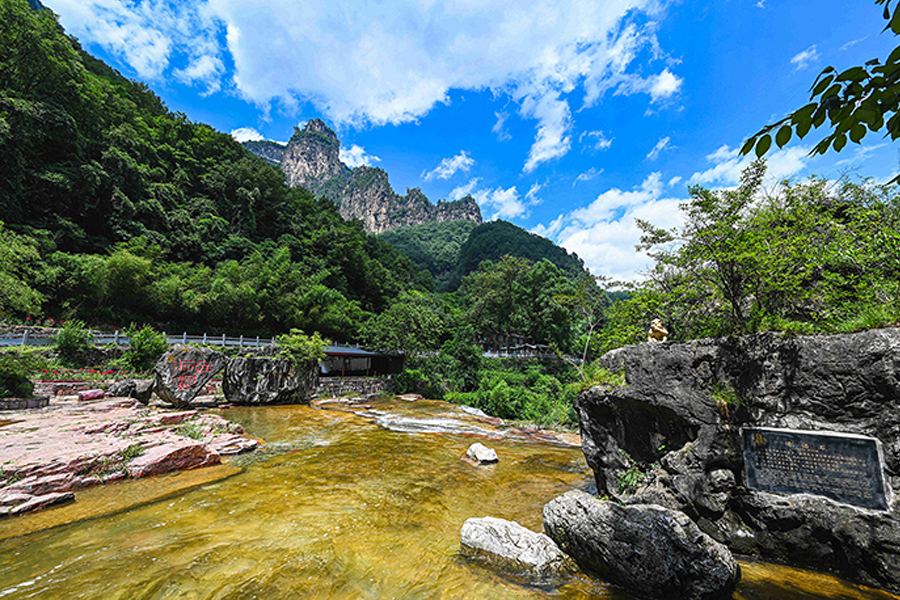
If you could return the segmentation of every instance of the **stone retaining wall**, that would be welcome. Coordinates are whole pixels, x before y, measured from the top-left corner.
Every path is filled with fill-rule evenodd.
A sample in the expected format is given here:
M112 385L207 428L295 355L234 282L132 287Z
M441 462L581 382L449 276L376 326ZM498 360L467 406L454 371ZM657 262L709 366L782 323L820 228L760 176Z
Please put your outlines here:
M50 397L38 397L36 398L12 398L0 399L0 411L11 410L20 410L25 409L42 408L48 406L50 401Z
M353 394L364 396L381 392L393 393L394 389L394 385L392 379L370 378L357 378L349 377L345 378L329 377L321 377L316 388L316 396L321 397L337 397L346 394Z

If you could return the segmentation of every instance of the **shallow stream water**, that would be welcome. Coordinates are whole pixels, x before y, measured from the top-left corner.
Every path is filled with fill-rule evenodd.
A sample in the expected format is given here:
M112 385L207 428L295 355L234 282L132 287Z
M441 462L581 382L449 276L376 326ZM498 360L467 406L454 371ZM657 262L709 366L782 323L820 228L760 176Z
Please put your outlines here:
M80 492L75 504L0 522L0 598L175 599L336 599L630 598L627 592L581 575L549 588L530 587L459 557L459 531L466 518L491 515L512 520L540 532L542 508L550 499L572 488L591 489L591 476L580 449L536 442L517 431L495 426L446 403L385 401L353 409L321 410L303 406L230 409L224 415L244 425L246 432L267 442L261 450L237 457L227 466L116 484ZM896 596L854 585L826 575L760 563L742 562L744 575L735 599L882 599ZM498 450L499 464L477 468L459 459L474 440Z

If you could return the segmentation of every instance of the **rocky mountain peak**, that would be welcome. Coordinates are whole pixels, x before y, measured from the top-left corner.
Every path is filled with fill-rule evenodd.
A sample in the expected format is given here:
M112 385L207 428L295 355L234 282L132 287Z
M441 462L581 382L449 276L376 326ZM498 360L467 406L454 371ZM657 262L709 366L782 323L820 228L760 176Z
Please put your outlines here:
M334 131L318 118L308 122L301 131L297 126L284 152L281 166L286 175L288 184L293 187L300 186L306 187L316 193L321 192L318 188L332 179L337 178L346 182L350 169L339 160L340 143Z
M388 175L383 169L364 165L351 169L340 160L340 142L335 132L320 119L310 119L302 129L295 127L294 133L284 150L280 165L291 187L303 186L315 194L328 197L339 206L340 213L346 220L361 220L365 230L372 233L380 233L403 226L419 225L425 222L467 220L482 223L482 217L477 203L471 196L451 202L441 201L436 205L432 204L420 188L408 188L405 196L398 195L389 183ZM244 143L247 149L274 164L278 162L277 149L261 143Z

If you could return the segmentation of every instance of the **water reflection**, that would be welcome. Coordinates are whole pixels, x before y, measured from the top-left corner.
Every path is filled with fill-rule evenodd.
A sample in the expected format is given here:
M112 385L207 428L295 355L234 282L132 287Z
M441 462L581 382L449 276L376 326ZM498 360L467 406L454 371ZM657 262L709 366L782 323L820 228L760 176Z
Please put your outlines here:
M236 458L244 472L163 498L141 502L135 481L107 488L105 500L81 494L77 503L111 502L110 493L139 504L130 509L0 542L0 598L206 599L281 598L629 598L624 592L582 576L552 588L530 588L459 557L459 530L467 517L488 515L515 520L532 529L541 530L541 509L547 501L573 487L587 489L592 481L580 449L531 442L507 436L522 436L441 403L417 403L381 403L340 411L293 407L233 409L226 416L243 423L248 432L269 442L264 450ZM820 598L820 586L828 585L828 598L887 598L891 596L804 571L747 563L738 598ZM498 451L500 463L477 469L459 459L475 438L472 429L495 438L486 442ZM368 412L369 421L353 411Z

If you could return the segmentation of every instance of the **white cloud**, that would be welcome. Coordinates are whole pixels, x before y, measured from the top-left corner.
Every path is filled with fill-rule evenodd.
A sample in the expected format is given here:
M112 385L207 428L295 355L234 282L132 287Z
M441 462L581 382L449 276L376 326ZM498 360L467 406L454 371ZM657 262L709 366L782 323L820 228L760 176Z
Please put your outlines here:
M659 139L659 140L653 148L647 155L646 158L652 161L655 161L663 150L668 148L669 149L673 148L673 146L669 146L670 137L666 136Z
M669 98L678 92L684 80L676 76L666 68L663 72L651 78L650 81L649 92L654 102Z
M476 190L473 195L482 209L487 208L493 209L492 213L489 220L504 219L509 219L527 216L529 211L520 198L515 186L505 189L498 187L494 189L484 190Z
M352 168L359 166L369 166L374 162L379 162L381 159L377 156L372 155L367 153L364 148L355 144L347 148L341 147L339 153L339 159L348 166Z
M232 130L230 134L237 142L253 141L260 141L265 139L263 135L253 128L245 127Z
M689 185L697 184L712 187L729 187L739 185L741 171L752 163L754 159L752 155L740 156L738 149L731 149L728 145L723 145L705 158L713 165L704 171L694 173L688 180ZM767 185L795 175L804 169L810 159L808 154L809 148L798 146L793 146L772 151L766 156L767 171L765 180Z
M571 143L571 138L567 134L571 126L570 110L568 104L551 94L536 96L529 95L523 99L521 112L524 116L537 119L539 123L534 143L531 148L523 170L524 174L532 171L541 163L564 156L569 150Z
M492 133L494 133L500 141L508 141L512 136L504 129L504 125L509 116L509 114L503 111L494 113L497 120L492 129Z
M474 159L469 156L466 151L461 151L458 155L442 159L438 166L431 171L421 173L421 177L427 181L435 179L448 179L458 172L468 172L475 163Z
M473 178L468 182L452 190L448 197L453 200L469 195L473 196L483 211L491 210L488 220L503 219L510 219L527 216L529 212L526 203L535 204L541 201L535 196L542 186L536 183L532 185L524 200L520 196L515 186L505 189L501 187L493 188L478 188L481 178Z
M534 182L525 196L525 202L529 205L537 205L541 203L542 199L538 195L539 191L545 186L538 182Z
M647 220L660 227L669 228L682 223L678 204L684 200L663 197L664 186L659 173L650 173L640 185L631 190L610 189L602 193L587 206L573 210L556 218L547 226L540 224L531 230L535 233L549 237L568 250L575 252L583 259L592 273L606 275L619 280L640 280L640 272L652 266L652 260L644 254L635 252L635 247L639 242L641 233L635 222L635 218Z
M858 39L852 40L842 45L839 50L843 52L849 49L859 43L865 40L869 36L865 36Z
M843 159L835 163L836 166L857 165L864 162L870 158L876 151L889 145L886 141L883 143L876 144L869 146L863 146L855 148L852 155L849 158Z
M674 176L668 181L667 186L672 187L680 183L683 179L681 176Z
M473 178L468 182L453 189L448 195L449 199L454 200L470 195L476 190L481 178Z
M556 235L563 225L564 219L564 215L560 215L550 223L550 225L545 227L543 224L539 224L532 229L531 232L544 237L550 238Z
M595 167L591 167L587 171L583 172L576 177L573 183L573 188L577 183L585 181L589 181L595 178L602 173L602 169L596 169Z
M579 143L584 143L584 139L588 137L588 148L599 151L608 149L611 145L614 138L606 138L603 131L584 131L579 137Z
M667 68L659 74L644 78L632 75L624 78L622 83L616 90L615 94L620 94L627 95L639 93L645 93L651 95L651 103L657 103L671 98L680 90L683 80L671 72Z
M195 82L207 85L206 95L213 93L221 89L221 76L224 71L224 66L222 62L218 57L207 55L202 55L193 60L188 66L183 69L176 69L173 73L178 79L184 83L190 84Z
M815 44L805 50L797 54L790 59L791 64L795 65L795 72L806 68L812 64L819 61L820 57Z
M449 102L451 90L489 90L512 101L521 117L535 121L537 134L523 162L525 173L570 151L572 122L570 102L583 98L583 106L592 106L609 90L647 93L655 103L675 95L683 81L667 67L660 71L653 66L661 56L656 38L657 22L665 13L659 0L575 0L561 3L555 0L524 0L512 4L498 0L464 0L337 3L329 0L256 0L187 0L175 3L158 0L55 0L53 7L61 16L64 25L86 43L99 43L128 62L142 78L159 78L169 74L214 90L218 85L267 110L275 103L290 111L309 101L336 126L382 125L416 121L438 104ZM502 139L506 134L499 114L494 133Z

